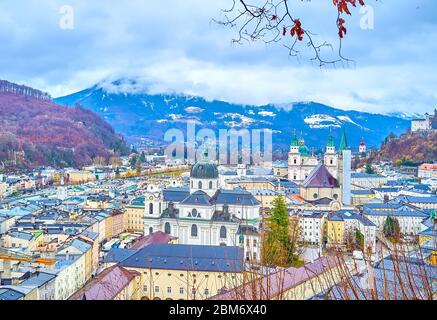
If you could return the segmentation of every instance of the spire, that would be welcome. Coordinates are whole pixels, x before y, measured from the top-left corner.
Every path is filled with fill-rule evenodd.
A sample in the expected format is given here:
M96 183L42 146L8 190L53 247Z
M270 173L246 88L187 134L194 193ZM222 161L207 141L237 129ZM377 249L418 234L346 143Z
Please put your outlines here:
M329 134L327 146L328 148L335 147L335 145L333 137L331 134Z
M299 139L299 145L301 146L305 146L305 140L303 136L303 135L302 131Z
M296 130L294 130L293 135L292 146L296 147L300 145L299 144L297 137Z
M349 148L347 140L346 131L345 127L343 127L342 140L341 138L340 150L339 148L340 153L341 153L346 150L349 150Z

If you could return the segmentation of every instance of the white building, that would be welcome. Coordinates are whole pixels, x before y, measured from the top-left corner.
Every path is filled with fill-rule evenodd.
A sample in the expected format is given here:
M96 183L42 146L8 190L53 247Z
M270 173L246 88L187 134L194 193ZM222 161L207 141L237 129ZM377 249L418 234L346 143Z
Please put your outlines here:
M437 179L437 164L424 164L420 166L418 170L418 177L422 179Z
M427 131L431 131L432 129L432 124L433 116L432 116L427 113L426 113L424 119L418 119L412 120L412 126L411 128L412 132Z
M306 244L321 246L323 242L323 230L326 214L320 212L316 212L308 211L297 214L299 221L299 226L301 238Z
M376 225L379 232L383 232L385 222L389 216L397 219L399 223L400 227L400 232L404 235L417 236L422 230L422 222L430 216L421 211L412 209L407 207L401 207L393 210L376 210L366 209L364 212L364 216L374 223Z
M179 244L200 245L207 245L244 246L246 257L253 257L257 260L260 256L259 247L259 228L261 203L250 193L242 190L228 190L220 189L218 169L214 163L209 163L204 159L194 165L191 171L189 188L171 188L163 189L152 185L148 186L145 196L145 234L149 234L159 230L176 237ZM251 248L255 248L255 252L248 252Z

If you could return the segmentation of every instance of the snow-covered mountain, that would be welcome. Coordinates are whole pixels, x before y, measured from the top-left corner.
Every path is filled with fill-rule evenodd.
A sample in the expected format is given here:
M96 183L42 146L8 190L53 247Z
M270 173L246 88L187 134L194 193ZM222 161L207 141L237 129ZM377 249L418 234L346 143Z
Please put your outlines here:
M254 106L233 104L221 101L209 101L200 97L171 94L149 94L135 86L134 82L126 84L126 81L116 81L107 86L98 85L71 95L55 99L57 103L72 106L79 104L100 114L119 132L125 135L129 141L134 141L140 137L158 141L162 141L166 130L175 128L186 129L186 121L194 121L199 128L226 129L260 129L267 128L273 130L274 134L273 139L275 147L287 148L290 143L293 131L303 135L309 146L316 148L324 147L330 131L339 144L342 126L346 127L351 147L357 148L363 136L369 146L379 146L382 140L391 132L398 134L405 132L410 126L410 120L390 115L373 114L355 111L345 111L337 109L315 102L302 102L279 105Z

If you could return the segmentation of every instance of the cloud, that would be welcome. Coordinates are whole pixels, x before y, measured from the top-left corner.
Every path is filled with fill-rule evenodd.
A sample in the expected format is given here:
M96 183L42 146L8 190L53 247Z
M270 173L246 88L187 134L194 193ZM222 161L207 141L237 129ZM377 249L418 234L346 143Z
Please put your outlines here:
M305 55L298 61L287 57L287 52L281 44L268 46L261 43L232 46L230 42L236 31L212 23L212 18L220 18L220 9L230 7L232 0L203 1L199 0L130 1L106 0L86 1L70 0L69 4L74 8L75 30L62 30L59 26L59 8L66 3L62 0L18 0L0 2L0 42L2 46L0 53L0 77L49 91L54 97L74 92L99 83L107 88L113 79L136 79L136 82L125 82L122 90L133 89L140 92L144 88L152 92L174 92L203 96L209 99L218 99L245 104L285 103L308 100L323 102L340 108L384 112L394 111L421 112L432 110L436 103L437 76L432 72L437 66L434 55L437 50L437 19L434 14L437 4L434 0L370 2L375 8L375 30L363 30L359 28L361 15L356 11L347 21L348 35L344 43L344 53L358 64L322 70L310 64ZM319 34L320 39L335 40L335 13L330 2L297 1L293 10L311 30Z

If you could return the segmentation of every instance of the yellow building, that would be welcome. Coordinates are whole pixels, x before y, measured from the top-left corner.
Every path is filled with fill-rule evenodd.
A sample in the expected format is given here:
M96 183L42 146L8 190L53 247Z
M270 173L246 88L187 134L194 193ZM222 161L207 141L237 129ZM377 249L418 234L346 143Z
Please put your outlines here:
M99 211L108 209L111 205L111 203L112 199L108 196L100 194L96 195L93 195L88 197L85 202L84 205L84 210L93 211Z
M152 244L138 251L120 262L110 251L104 262L108 266L115 263L128 270L139 272L140 276L140 294L142 300L203 300L220 293L223 288L232 288L242 283L244 266L243 249L236 247L200 246L161 244Z
M124 229L130 232L139 232L144 233L144 225L145 203L145 197L140 197L131 201L131 203L125 207L125 214L124 223L126 224Z
M351 199L353 207L354 206L361 206L372 202L375 200L376 196L371 190L352 190L352 195Z
M103 271L89 282L72 296L71 296L69 300L98 300L102 301L111 300L141 300L140 279L140 273L134 271L130 271L122 267L116 265Z
M73 171L66 173L66 178L69 184L83 184L88 182L92 182L96 181L96 177L92 172L86 171Z
M325 220L325 232L324 232L326 240L327 240L329 245L333 246L334 245L343 245L345 241L344 237L345 223L343 219L340 216L336 215L332 215Z
M277 191L279 188L279 186L274 184L273 182L267 179L250 179L246 178L248 179L239 179L226 181L225 184L224 189L231 189L242 188L246 190L266 190Z

